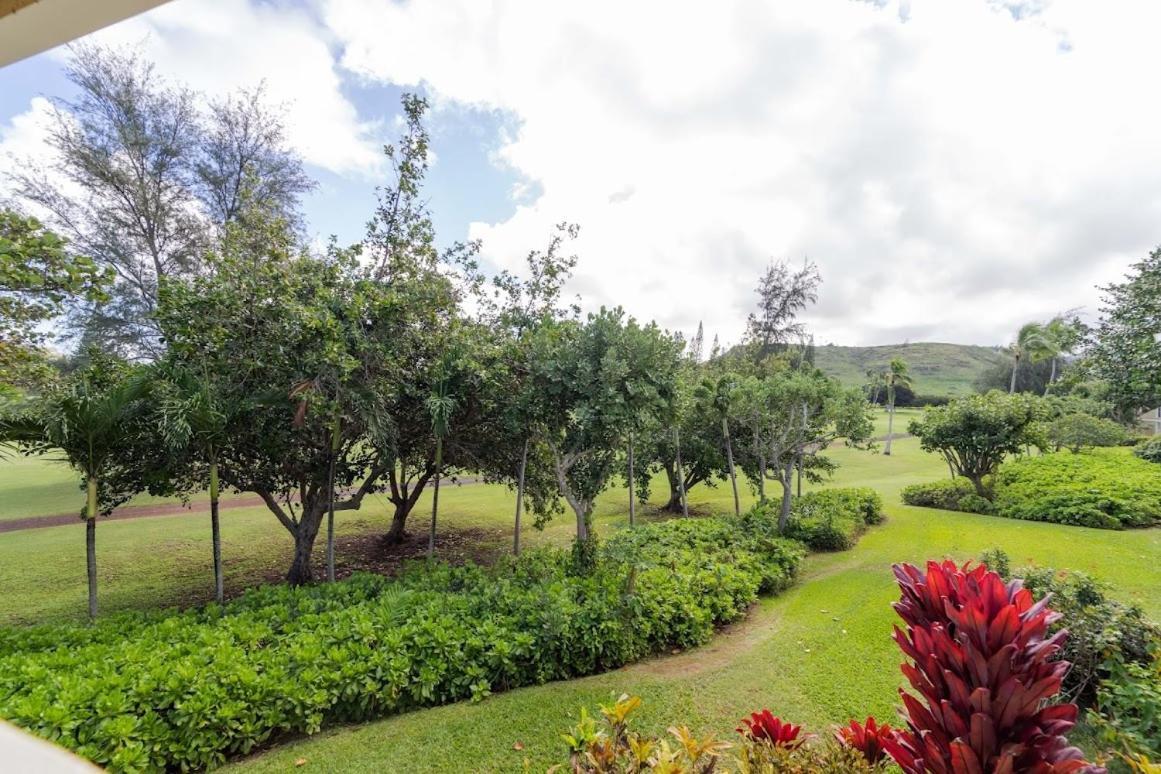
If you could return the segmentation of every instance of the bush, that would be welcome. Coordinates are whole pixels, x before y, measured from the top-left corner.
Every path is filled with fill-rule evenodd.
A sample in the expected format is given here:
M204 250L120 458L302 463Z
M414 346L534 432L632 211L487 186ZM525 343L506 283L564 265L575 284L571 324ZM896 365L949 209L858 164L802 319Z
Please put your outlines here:
M1098 449L1089 454L1058 453L1024 458L1004 465L996 476L994 501L997 514L1004 517L1110 529L1147 526L1161 522L1161 477L1153 466L1121 449Z
M794 500L790 519L787 526L786 537L801 541L813 550L824 551L838 551L852 548L869 525L879 524L885 519L882 501L875 491L867 488L848 488L844 489L825 489L808 493ZM744 518L765 525L751 528L768 530L768 534L776 534L778 507L776 503L768 502L755 506Z
M225 606L165 615L117 616L90 627L56 626L6 633L0 640L0 716L117 772L210 768L284 733L313 733L326 723L362 720L410 708L485 696L493 691L609 670L653 653L705 643L716 626L739 618L762 590L778 590L790 584L804 552L798 543L746 530L733 518L710 518L655 524L624 531L599 547L593 572L575 575L568 551L537 550L489 569L433 563L410 566L395 580L362 575L343 582L308 588L271 587L254 590Z
M967 479L958 477L953 480L944 480L907 486L902 491L902 499L905 504L946 510L988 514L993 513L994 509L991 502L977 494L973 485Z
M1146 461L1161 464L1161 436L1157 436L1146 440L1135 447L1132 453L1137 457Z
M1048 438L1058 451L1066 448L1076 454L1084 449L1096 447L1112 447L1122 445L1130 436L1123 426L1109 419L1102 418L1083 413L1072 413L1058 417L1049 425Z

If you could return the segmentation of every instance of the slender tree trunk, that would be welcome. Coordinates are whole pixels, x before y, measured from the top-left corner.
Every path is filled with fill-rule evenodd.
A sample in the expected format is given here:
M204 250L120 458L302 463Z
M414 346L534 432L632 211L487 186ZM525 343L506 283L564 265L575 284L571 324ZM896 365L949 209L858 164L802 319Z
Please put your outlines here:
M627 452L629 501L629 521L630 527L635 526L635 488L634 465L634 441L632 433L630 432Z
M1050 376L1045 388L1044 395L1047 396L1056 377L1057 367L1057 359L1054 355L1051 360L1051 367Z
M335 511L334 507L335 497L335 478L336 454L332 448L329 462L328 479L328 502L327 525L326 554L326 569L328 582L335 582L335 556L334 525Z
M801 452L797 455L796 464L797 490L797 496L802 497L802 483L803 475L804 457Z
M792 481L794 461L793 459L785 463L780 475L779 479L782 486L782 496L779 519L779 530L780 534L785 532L790 517L792 501Z
M211 458L209 469L209 487L213 562L215 585L215 600L220 605L224 603L224 581L221 557L221 541L219 511L219 479L217 461Z
M86 532L86 555L88 590L88 612L90 620L94 620L97 616L98 611L97 592L96 542L97 496L97 480L90 476L87 483Z
M435 457L435 480L433 494L432 512L429 536L428 552L428 559L434 558L439 493L440 485L440 480L442 473L442 437L437 437Z
M514 555L519 556L520 552L521 522L524 494L526 465L528 452L529 440L526 438L518 471L518 478L517 499L515 515L514 542Z
M1017 375L1020 362L1020 356L1015 354L1013 369L1010 384L1010 394L1015 394Z
M753 441L755 454L758 459L758 479L759 503L766 503L765 480L767 465L764 447L760 442L756 415L754 418L754 436Z
M683 466L682 468L679 428L674 427L674 437L676 457L677 479L681 501L682 512L684 517L688 517L688 505L685 488Z
M887 435L885 444L884 455L888 456L891 454L891 450L893 430L894 406L894 396L891 396L888 407L888 422Z
M736 516L740 516L740 501L730 435L729 430L728 418L723 417L722 421L729 473L731 481Z

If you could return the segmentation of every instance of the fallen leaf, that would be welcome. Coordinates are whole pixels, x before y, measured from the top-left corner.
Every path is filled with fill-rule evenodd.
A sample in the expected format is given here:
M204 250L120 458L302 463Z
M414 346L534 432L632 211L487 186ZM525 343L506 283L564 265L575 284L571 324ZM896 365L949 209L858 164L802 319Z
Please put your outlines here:
M307 758L300 758L294 761L294 766L299 767L304 766L307 762Z
M524 749L524 745L520 741L516 741L513 745L513 750L520 751Z

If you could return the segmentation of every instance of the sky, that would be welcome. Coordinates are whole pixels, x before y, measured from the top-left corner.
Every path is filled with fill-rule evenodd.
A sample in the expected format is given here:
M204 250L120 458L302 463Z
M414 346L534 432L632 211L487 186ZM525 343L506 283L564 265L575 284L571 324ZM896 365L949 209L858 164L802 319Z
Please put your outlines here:
M758 277L771 261L814 261L823 278L819 301L804 317L818 344L874 345L915 340L1004 345L1022 323L1079 307L1091 320L1100 308L1099 286L1116 280L1161 241L1161 110L1155 53L1161 4L1151 0L818 0L683 2L516 2L472 0L177 0L90 36L102 43L139 46L166 77L214 95L263 82L270 98L285 107L288 138L319 185L303 204L312 237L358 241L375 204L375 187L389 180L381 148L400 131L399 95L414 90L429 97L433 156L427 191L441 243L480 238L486 268L521 271L527 251L545 246L556 222L578 223L578 269L567 290L590 308L621 305L633 315L691 335L702 321L707 339L740 340ZM49 97L70 97L63 47L0 69L0 170L49 154L43 139Z

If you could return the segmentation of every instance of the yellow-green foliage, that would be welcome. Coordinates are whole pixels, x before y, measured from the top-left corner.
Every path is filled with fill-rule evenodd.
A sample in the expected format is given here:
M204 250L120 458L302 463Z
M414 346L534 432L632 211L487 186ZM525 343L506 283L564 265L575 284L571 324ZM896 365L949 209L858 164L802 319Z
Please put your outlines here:
M1149 526L1161 522L1161 477L1156 466L1133 456L1125 449L1097 449L1088 453L1076 454L1065 452L1026 458L1006 463L996 476L994 500L997 514L1004 517L1110 529Z

